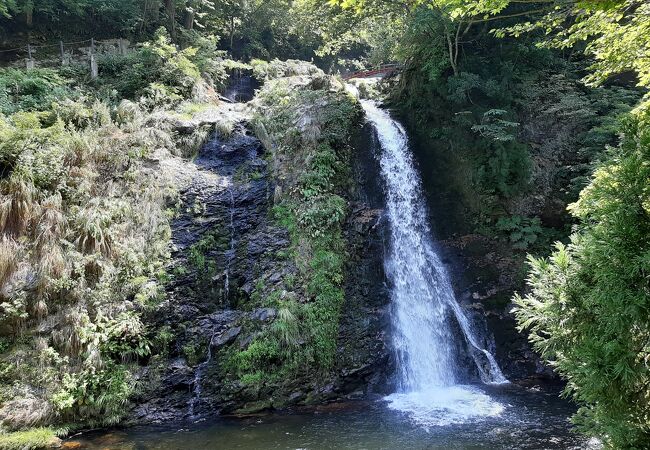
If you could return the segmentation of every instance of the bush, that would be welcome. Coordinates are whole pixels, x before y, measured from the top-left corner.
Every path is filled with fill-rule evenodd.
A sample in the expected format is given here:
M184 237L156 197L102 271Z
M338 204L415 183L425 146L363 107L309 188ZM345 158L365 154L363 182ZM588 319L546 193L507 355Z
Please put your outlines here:
M182 100L191 98L193 90L204 74L212 81L219 84L226 78L225 68L220 58L221 52L217 51L213 40L195 37L192 41L197 47L191 46L179 51L174 45L165 29L161 28L156 33L152 41L143 44L136 50L125 55L107 54L98 57L99 77L94 86L103 90L115 90L117 99L136 100L141 97L145 98L144 105L150 108L172 106L177 104Z
M571 206L572 214L581 221L578 232L572 235L570 245L556 244L556 250L549 260L530 258L529 284L531 292L523 298L516 296L516 314L520 329L530 331L529 338L535 348L567 381L566 391L581 407L573 420L587 433L599 436L613 448L650 448L648 396L650 381L650 351L647 345L650 341L648 279L650 272L650 106L646 104L627 120L621 145L595 173L588 187L583 190L577 203Z
M543 231L541 226L541 222L539 218L530 218L518 216L499 218L495 226L498 231L506 234L513 248L521 250L527 249L537 242L539 236Z
M48 109L53 102L73 96L73 92L69 87L69 83L53 69L37 69L29 70L7 69L0 69L0 113L7 115L20 111L42 111Z

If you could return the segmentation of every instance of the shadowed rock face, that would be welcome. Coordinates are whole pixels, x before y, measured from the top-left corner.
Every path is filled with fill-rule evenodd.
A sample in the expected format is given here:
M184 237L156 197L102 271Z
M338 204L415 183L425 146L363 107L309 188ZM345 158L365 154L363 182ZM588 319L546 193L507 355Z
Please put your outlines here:
M260 88L260 83L251 75L249 71L236 70L231 75L229 79L228 86L225 91L223 96L227 99L234 102L247 102L253 99L256 89Z
M355 141L354 181L349 194L351 212L345 227L345 237L349 244L349 258L336 368L333 374L320 380L298 378L283 381L280 386L268 385L261 391L253 391L227 378L223 366L228 349L244 349L254 340L255 333L248 336L241 324L255 322L262 327L271 325L278 314L274 308L264 307L259 297L284 288L283 279L298 272L293 260L286 255L290 248L289 232L269 219L275 185L270 165L261 142L251 135L244 124L239 124L229 138L215 136L203 146L194 161L177 168L181 204L172 225L173 263L169 270L168 303L150 319L152 328L170 330L173 337L166 360L154 361L139 374L146 387L132 416L134 421L148 423L175 420L195 420L209 415L234 411L247 411L360 397L375 392L385 392L388 388L393 367L387 342L387 309L388 299L383 270L383 235L381 191L377 184L377 162L368 154L370 133L361 132Z

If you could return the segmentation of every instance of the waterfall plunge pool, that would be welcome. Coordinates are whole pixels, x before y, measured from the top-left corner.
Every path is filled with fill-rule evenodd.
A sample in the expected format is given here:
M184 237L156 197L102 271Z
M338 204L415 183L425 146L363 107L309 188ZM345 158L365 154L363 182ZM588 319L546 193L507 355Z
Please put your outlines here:
M596 443L588 442L572 430L568 418L575 408L569 403L558 398L558 390L536 387L528 389L512 385L464 387L482 395L491 414L464 415L463 420L453 411L437 411L438 418L448 417L447 422L423 423L415 416L395 409L390 405L397 400L394 396L374 401L358 401L332 404L311 409L241 418L219 418L198 423L143 427L90 433L70 438L75 444L69 448L133 450L157 449L161 450L200 449L303 449L308 450L331 449L369 450L380 449L394 450L405 449L575 449L598 448ZM473 394L471 403L477 401L477 396ZM439 403L450 404L441 399Z

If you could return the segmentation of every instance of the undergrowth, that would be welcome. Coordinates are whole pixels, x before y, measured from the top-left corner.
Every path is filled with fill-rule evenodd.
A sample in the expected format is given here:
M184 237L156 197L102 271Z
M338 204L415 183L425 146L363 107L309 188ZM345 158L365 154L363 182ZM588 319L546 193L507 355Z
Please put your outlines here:
M195 136L179 136L172 128L173 113L164 111L173 107L190 116L205 110L211 87L201 75L218 77L219 69L209 57L209 44L177 50L162 30L151 43L140 46L136 52L100 62L100 79L91 82L76 74L74 64L57 71L42 69L30 71L0 70L0 125L0 433L51 424L74 423L78 426L112 425L121 421L138 386L136 371L158 353L167 353L171 337L146 327L144 316L153 312L165 298L166 266L171 235L169 207L178 199L174 185L150 167L153 153L189 155L211 130L199 129ZM1 448L31 448L22 439L30 433L46 436L37 428L33 432L0 435ZM197 264L201 249L196 248Z

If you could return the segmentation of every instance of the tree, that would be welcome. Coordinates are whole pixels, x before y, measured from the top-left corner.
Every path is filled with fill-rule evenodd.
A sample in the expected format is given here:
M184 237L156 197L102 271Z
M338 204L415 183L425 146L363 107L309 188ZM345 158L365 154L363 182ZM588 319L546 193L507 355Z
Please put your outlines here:
M610 447L639 449L650 448L650 100L647 96L623 124L621 143L595 172L590 183L569 210L580 222L568 245L556 244L556 250L548 260L529 257L530 271L528 281L530 292L524 297L516 296L516 316L521 330L530 332L529 338L538 352L567 380L566 393L581 406L574 421L587 433L601 437ZM513 0L503 2L491 17L499 17L513 5L544 4L538 19L494 31L497 36L518 36L525 32L543 31L546 37L539 45L560 48L581 48L591 59L591 72L585 80L596 85L621 72L636 73L639 86L650 87L650 4L639 0L583 1L557 1L539 2Z
M572 48L584 43L584 53L594 59L587 81L598 85L613 75L630 71L637 74L639 86L650 86L650 4L644 0L555 0L543 1L521 0L495 0L493 7L489 12L491 20L501 18L508 8L535 5L530 8L524 8L523 13L538 16L537 20L529 21L493 31L498 36L519 36L526 32L541 31L548 37L540 45L558 48Z
M7 18L10 17L10 11L12 11L15 7L15 1L11 0L0 0L0 16L3 16Z
M424 8L432 11L436 16L439 27L432 27L431 32L441 36L445 44L445 51L449 64L455 76L459 74L459 56L462 50L462 44L475 24L487 22L493 20L516 17L531 13L527 11L520 11L496 17L509 3L505 0L404 0L400 1L380 0L329 0L330 4L339 5L344 8L354 9L358 14L368 14L374 11L390 9L396 13L407 15Z
M568 382L565 392L581 406L575 420L586 432L600 436L614 448L650 448L650 154L650 109L646 103L626 121L621 146L612 152L611 158L596 171L589 186L583 191L578 202L571 206L571 213L582 222L579 231L572 236L569 246L559 245L549 260L530 258L529 295L514 299L518 307L516 314L521 330L528 330L534 347Z

